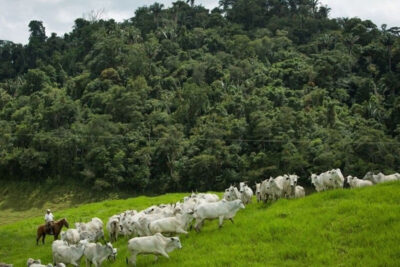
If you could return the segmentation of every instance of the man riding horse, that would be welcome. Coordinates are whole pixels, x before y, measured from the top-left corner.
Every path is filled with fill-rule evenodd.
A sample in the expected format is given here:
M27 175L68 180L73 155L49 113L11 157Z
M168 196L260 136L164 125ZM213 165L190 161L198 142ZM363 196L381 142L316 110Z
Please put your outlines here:
M47 211L45 215L46 233L47 231L51 234L49 235L53 235L54 218L53 214L51 213L50 209L47 209Z

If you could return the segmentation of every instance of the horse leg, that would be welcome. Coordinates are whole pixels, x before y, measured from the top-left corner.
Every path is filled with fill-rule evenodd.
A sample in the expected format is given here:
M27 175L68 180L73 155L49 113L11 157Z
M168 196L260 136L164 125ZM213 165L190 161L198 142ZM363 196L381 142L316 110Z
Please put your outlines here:
M45 244L45 238L46 234L44 233L43 232L42 239L42 243Z
M38 244L38 243L41 237L41 236L38 232L36 240L37 246Z

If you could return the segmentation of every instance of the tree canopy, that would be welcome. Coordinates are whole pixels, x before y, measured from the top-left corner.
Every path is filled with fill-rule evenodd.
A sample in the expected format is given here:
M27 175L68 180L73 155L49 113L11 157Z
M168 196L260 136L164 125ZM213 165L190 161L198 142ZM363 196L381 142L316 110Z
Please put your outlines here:
M23 181L56 181L77 180L98 190L130 190L134 192L158 192L193 190L221 190L231 183L245 180L252 182L285 173L296 173L305 180L313 172L321 172L331 168L341 168L346 173L361 176L369 170L396 171L400 163L400 47L399 28L377 27L372 21L355 18L328 19L329 8L314 0L220 0L218 9L208 10L192 1L176 1L169 9L158 3L138 8L131 18L121 23L112 20L77 18L71 32L61 36L46 34L42 21L31 21L29 44L23 45L0 40L0 179Z

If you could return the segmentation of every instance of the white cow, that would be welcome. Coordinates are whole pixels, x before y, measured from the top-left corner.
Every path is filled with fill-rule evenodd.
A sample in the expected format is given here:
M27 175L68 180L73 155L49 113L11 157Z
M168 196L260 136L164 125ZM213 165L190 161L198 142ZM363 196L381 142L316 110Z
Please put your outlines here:
M120 215L115 215L111 217L110 217L107 223L106 228L109 233L109 238L111 243L112 242L117 241L117 238L119 234L121 229L120 222Z
M52 267L54 266L53 265L49 263L50 264L44 265L40 263L34 263L28 266L29 267ZM63 263L57 263L54 267L65 267L67 266Z
M159 233L154 234L156 235L151 236L141 237L137 237L133 238L128 241L128 249L131 254L130 260L126 259L127 264L132 264L136 266L136 258L138 254L154 254L157 260L157 255L161 255L169 259L168 253L172 251L177 248L182 248L180 241L178 237L170 237L168 238Z
M364 176L363 180L368 180L375 184L387 182L392 181L400 180L400 175L399 173L395 173L390 175L385 175L382 173L381 172L376 175L371 172L369 172Z
M107 259L111 259L115 260L115 258L117 254L117 249L113 248L112 244L109 242L105 245L100 244L102 243L89 243L85 245L84 256L85 254L86 262L86 266L90 265L93 263L96 267L101 266L103 261Z
M36 260L35 260L31 258L30 257L27 261L27 267L28 267L33 264L41 264L41 260L40 259Z
M242 202L246 205L247 204L251 203L253 195L253 190L244 183L246 182L241 182L240 185L240 193Z
M179 205L181 208L183 213L184 212L193 211L196 206L204 202L207 202L203 199L201 199L188 197L184 202Z
M86 239L91 242L95 242L99 240L100 239L104 239L103 223L100 218L94 217L90 222L86 223L75 223L76 228L79 232L81 240Z
M85 240L81 240L78 245L72 245L70 246L65 244L57 243L53 242L52 247L53 262L57 264L58 263L70 264L74 266L79 266L80 259L81 259L84 253L85 246L88 242Z
M226 188L223 196L223 199L227 200L228 202L230 197L230 192L228 187L227 190Z
M351 188L357 188L362 187L371 186L374 184L371 181L367 180L358 179L357 177L349 176L347 176L347 180Z
M261 189L261 183L256 183L256 194L257 202L260 202L262 200Z
M136 210L129 210L120 214L120 233L125 236L127 236L133 234L134 232L132 228L132 221L134 220L138 213Z
M27 267L28 267L34 264L39 265L41 265L41 261L40 259L36 260L35 260L31 258L30 257L27 261Z
M226 199L228 201L236 200L237 199L241 199L241 195L238 189L235 187L231 185L226 191L227 193L228 194L224 195L224 199Z
M305 189L301 186L297 186L299 185L295 186L295 192L294 197L296 198L300 198L305 197Z
M263 202L267 202L271 197L270 192L268 189L268 184L270 180L273 177L270 177L270 178L262 181L260 187L260 198Z
M178 214L173 217L169 217L156 220L149 223L148 227L151 233L151 234L160 233L168 233L187 234L188 232L186 231L189 225L193 219L193 211L188 211L190 212L186 212L183 214Z
M72 244L77 244L81 240L80 235L78 230L74 229L69 229L66 231L61 233L61 240L63 240L67 242L67 243L71 245Z
M206 201L207 202L215 202L219 201L219 199L218 195L209 193L198 193L196 194L192 193L191 197L193 198L202 199Z
M30 267L53 267L53 265L49 263L50 264L45 265L41 264L41 261L39 260L28 259L28 261L27 266ZM54 266L55 267L66 267L64 263L59 263ZM29 260L33 260L33 262L31 263L29 263Z
M315 187L318 192L326 190L339 188L343 188L344 182L344 178L342 174L340 169L335 169L324 172L319 175L312 174L311 177L312 183Z
M276 180L271 177L267 180L263 181L262 186L262 192L265 196L264 202L270 199L273 201L277 200L279 198L283 197L285 194L283 189L280 183L277 182L282 180ZM289 185L291 184L289 183L288 183Z
M332 180L335 184L335 188L343 188L345 179L340 169L338 168L339 169L334 169L329 171Z
M275 184L276 184L276 190L280 189L280 192L276 191L275 195L281 198L282 197L291 198L294 194L294 190L297 183L298 176L296 175L290 175L284 174L286 175L275 177L277 178L273 179Z
M233 223L233 218L236 214L239 209L244 209L245 207L240 199L235 200L231 201L222 200L217 202L211 203L204 203L200 205L195 209L194 213L194 217L196 221L195 227L196 231L200 231L200 228L205 219L206 220L219 219L219 227L222 227L223 220L230 219Z
M325 190L325 189L324 185L322 181L322 177L318 176L320 175L315 174L311 174L311 182L314 186L317 192L320 192Z

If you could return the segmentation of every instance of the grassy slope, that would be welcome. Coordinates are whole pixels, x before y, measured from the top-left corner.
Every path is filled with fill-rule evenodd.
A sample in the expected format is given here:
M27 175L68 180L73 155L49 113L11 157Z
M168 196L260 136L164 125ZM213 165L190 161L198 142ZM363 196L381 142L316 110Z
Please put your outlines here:
M281 200L271 205L251 204L237 214L234 225L227 220L222 229L218 230L216 221L206 223L201 233L190 232L188 236L180 237L184 249L170 253L170 261L161 257L156 265L177 266L321 266L329 265L336 266L400 266L400 183L390 183L372 187L354 190L338 190L315 194L299 200ZM42 218L34 218L0 227L0 260L18 265L23 267L28 257L41 258L43 262L51 262L51 241L44 246L35 246L35 233L36 225L42 222ZM169 194L155 198L141 197L124 200L116 200L84 205L55 213L58 218L64 216L71 222L88 219L97 216L106 221L109 216L127 209L141 209L156 203L172 202L182 198L183 194ZM119 249L117 261L113 266L125 266L125 258L127 254L127 239L121 238L113 245ZM153 266L153 256L138 256L138 266ZM112 266L109 262L103 266Z
M91 203L106 200L127 198L129 195L126 193L111 193L107 194L94 192L88 188L85 188L78 184L69 181L63 183L66 185L54 185L50 183L45 183L37 184L25 182L8 182L0 181L0 226L16 222L28 218L43 216L45 210L49 208L56 211L79 206L86 203Z

